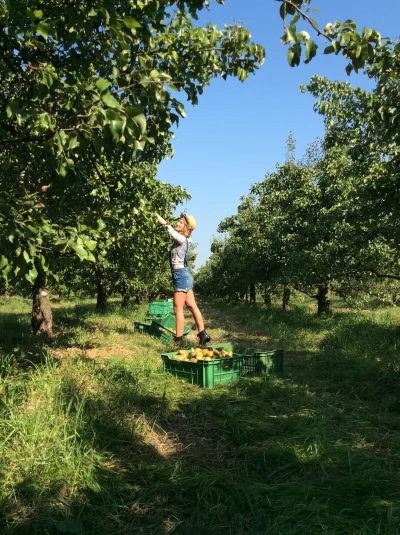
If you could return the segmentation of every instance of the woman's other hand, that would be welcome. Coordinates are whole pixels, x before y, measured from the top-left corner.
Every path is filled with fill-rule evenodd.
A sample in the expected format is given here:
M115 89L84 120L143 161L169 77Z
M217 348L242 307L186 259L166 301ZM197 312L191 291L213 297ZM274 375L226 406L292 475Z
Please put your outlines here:
M166 226L167 225L167 221L161 217L157 212L156 214L158 223L163 226Z

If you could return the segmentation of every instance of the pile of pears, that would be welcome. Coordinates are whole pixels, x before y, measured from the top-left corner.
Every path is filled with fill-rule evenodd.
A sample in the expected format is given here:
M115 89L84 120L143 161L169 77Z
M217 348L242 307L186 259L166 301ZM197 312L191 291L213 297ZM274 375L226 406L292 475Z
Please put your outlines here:
M171 356L175 360L186 361L195 363L199 361L209 361L215 359L228 358L233 356L233 351L227 351L223 349L220 350L216 349L203 349L199 348L192 348L189 350L180 349L175 355Z

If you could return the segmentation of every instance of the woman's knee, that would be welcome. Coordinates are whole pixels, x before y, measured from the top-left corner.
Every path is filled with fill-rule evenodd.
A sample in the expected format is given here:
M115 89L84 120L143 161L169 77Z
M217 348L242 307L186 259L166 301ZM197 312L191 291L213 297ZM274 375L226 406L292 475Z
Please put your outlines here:
M183 313L183 306L178 305L174 305L173 310L175 315L178 314Z

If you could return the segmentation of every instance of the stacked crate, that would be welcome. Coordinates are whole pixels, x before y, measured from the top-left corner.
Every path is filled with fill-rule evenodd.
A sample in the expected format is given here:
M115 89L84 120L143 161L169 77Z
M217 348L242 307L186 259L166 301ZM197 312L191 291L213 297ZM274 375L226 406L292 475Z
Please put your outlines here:
M171 299L166 301L159 301L150 303L143 323L136 322L134 323L135 329L140 332L147 333L159 339L168 345L171 344L176 334L176 319L173 310L173 303ZM191 329L184 324L184 331L183 336L187 336Z

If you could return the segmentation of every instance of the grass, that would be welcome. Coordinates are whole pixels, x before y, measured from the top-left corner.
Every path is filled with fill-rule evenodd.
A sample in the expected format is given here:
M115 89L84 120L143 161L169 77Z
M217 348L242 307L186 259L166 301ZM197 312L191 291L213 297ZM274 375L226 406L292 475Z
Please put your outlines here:
M305 302L298 302L289 313L241 303L230 304L217 300L200 303L214 342L237 341L250 348L285 348L285 372L282 377L248 378L209 391L175 379L160 370L160 353L166 349L159 341L133 331L133 321L142 321L147 305L133 305L122 311L115 301L106 314L95 314L93 301L53 303L57 337L50 346L29 334L30 302L17 297L0 303L0 532L8 535L78 533L85 535L133 534L256 535L277 534L298 535L394 535L400 533L400 386L399 333L400 310L353 311L342 307L326 318L317 318Z

